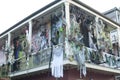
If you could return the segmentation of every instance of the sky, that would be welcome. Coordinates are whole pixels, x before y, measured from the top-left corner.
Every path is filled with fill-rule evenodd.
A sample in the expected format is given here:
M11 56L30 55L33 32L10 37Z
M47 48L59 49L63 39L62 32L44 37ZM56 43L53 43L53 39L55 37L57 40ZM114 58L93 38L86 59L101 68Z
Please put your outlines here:
M53 1L55 0L0 0L0 34L6 30L7 29L11 27L15 24L31 14L36 11L48 4ZM101 13L106 11L115 7L119 8L120 6L120 0L79 0L82 2L93 8L98 11L101 12Z

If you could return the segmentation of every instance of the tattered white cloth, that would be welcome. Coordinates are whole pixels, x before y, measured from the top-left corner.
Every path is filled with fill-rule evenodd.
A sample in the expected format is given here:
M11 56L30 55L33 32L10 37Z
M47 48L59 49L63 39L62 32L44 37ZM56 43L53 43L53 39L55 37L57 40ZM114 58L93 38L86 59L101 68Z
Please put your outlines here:
M53 46L53 60L51 65L52 75L53 76L57 78L63 77L63 50L62 46Z
M84 53L85 55L85 50L83 46L81 50L80 47L79 47L74 50L76 51L75 56L76 60L80 69L80 78L82 78L82 74L86 77L87 72L86 71L85 61L85 57Z
M3 66L1 65L6 64L6 56L2 50L0 52L0 66Z

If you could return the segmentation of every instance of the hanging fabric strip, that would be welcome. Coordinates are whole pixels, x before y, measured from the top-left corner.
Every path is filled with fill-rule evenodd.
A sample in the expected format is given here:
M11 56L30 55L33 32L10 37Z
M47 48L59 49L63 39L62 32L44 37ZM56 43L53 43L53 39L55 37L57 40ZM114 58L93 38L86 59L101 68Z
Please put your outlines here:
M80 71L80 78L82 78L82 73L86 78L86 73L87 75L86 71L85 60L85 49L82 45L82 47L78 46L78 47L73 49L76 51L75 54L75 58L78 64Z
M52 67L52 76L56 77L57 78L63 77L63 50L62 46L53 46L53 59L51 67Z

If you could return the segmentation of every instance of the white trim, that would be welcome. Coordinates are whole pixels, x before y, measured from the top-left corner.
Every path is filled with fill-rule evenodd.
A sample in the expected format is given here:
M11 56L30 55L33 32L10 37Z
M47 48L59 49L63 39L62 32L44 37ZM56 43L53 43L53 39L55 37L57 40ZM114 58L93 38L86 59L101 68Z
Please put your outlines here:
M120 74L120 70L118 69L116 69L112 68L99 65L97 65L93 64L89 63L84 64L86 65L86 67L93 69L95 69L108 72Z
M116 22L119 23L118 15L118 11L115 11L116 15L115 18L116 16Z
M30 19L29 24L29 47L30 45L29 49L30 47L29 51L31 51L32 41L32 21Z
M113 23L105 18L101 16L96 13L95 13L92 11L91 11L88 9L73 1L69 0L68 0L69 2L78 7L81 8L86 11L100 18L109 23L118 28L119 28L119 26Z
M65 32L66 36L67 39L70 33L70 5L68 1L67 1L64 3L65 7L65 13L66 25L66 34ZM65 43L65 54L68 55L66 54L70 52L67 50L67 45L68 47L67 43ZM65 42L67 41L65 38Z
M118 69L116 69L108 67L103 66L90 63L85 63L86 67L89 68L98 70L103 71L105 71L109 73L109 72L113 73L120 74L120 70ZM74 62L68 62L73 65L77 65L76 61L72 61Z
M90 63L85 63L86 67L92 69L103 71L110 73L120 74L120 70L119 69L115 69L111 68L98 65ZM44 65L46 66L43 66L31 69L26 69L25 71L15 72L17 73L12 73L8 76L13 77L18 76L31 73L38 71L45 70L49 68L49 65ZM67 65L67 64L71 65L75 65L76 66L77 65L76 61L72 61L72 62L68 60L64 60L63 65Z
M8 33L8 47L10 47L11 39L11 33Z
M117 30L118 38L118 44L120 48L120 26ZM120 53L119 54L120 56Z
M10 74L9 77L13 77L18 76L25 74L33 73L34 72L44 70L49 68L49 65L47 65L43 66L39 67L39 66L36 68L30 69L26 69L26 70L13 73ZM63 65L70 64L70 61L66 60L64 60Z
M66 28L66 34L68 34L70 33L70 5L68 1L66 1L65 4L65 17L67 25ZM67 36L68 36L69 35L67 35Z
M46 65L44 66L31 69L27 69L24 71L22 71L10 74L9 76L12 77L21 75L30 73L42 70L48 69L48 65Z
M5 34L1 36L0 35L0 39L8 35L8 33Z

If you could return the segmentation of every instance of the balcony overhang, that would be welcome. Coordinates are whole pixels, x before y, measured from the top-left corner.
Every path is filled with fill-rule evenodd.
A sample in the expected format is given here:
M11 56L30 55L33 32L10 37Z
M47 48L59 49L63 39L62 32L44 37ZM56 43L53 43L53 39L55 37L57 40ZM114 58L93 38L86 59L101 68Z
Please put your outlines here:
M104 73L108 74L112 74L116 75L120 74L120 69L116 68L107 67L102 65L98 65L93 63L88 63L86 62L85 64L87 68L87 69L92 70L96 72ZM77 62L75 61L71 61L73 62L69 62L69 64L74 65L78 66L77 65Z
M120 69L116 69L108 67L102 66L103 65L98 65L91 63L85 63L85 64L87 68L87 70L91 70L97 72L103 73L106 74L110 74L119 75L120 73ZM46 66L43 66L31 69L27 69L23 71L15 72L10 74L9 77L13 78L12 77L22 76L27 74L30 75L28 74L33 74L38 72L42 72L49 69L49 65L44 65ZM66 65L68 67L69 65L69 68L73 68L77 66L77 62L76 61L72 61L72 62L68 60L64 60L63 64L66 68Z
M42 66L31 69L27 69L22 71L14 72L9 74L9 77L12 77L21 76L25 74L30 74L35 73L39 71L44 71L49 69L49 65L48 64L43 66ZM64 66L68 65L72 65L70 61L66 60L64 60L63 64Z

